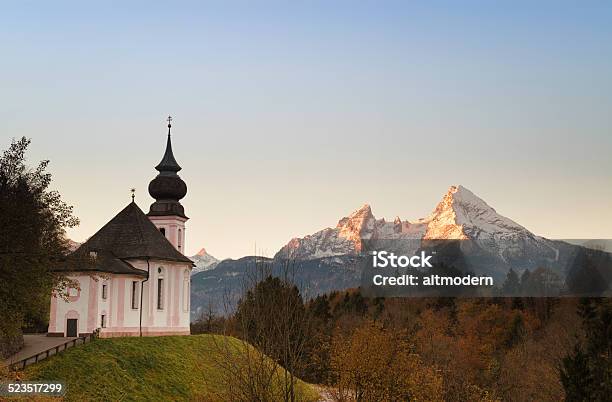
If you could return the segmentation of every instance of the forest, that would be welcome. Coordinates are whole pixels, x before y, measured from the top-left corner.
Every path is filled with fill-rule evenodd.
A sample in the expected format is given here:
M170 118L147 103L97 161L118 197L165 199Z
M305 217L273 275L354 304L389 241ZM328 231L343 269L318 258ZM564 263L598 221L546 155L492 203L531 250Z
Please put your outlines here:
M289 279L267 276L247 287L235 311L228 316L217 316L211 308L192 324L192 333L222 333L232 335L253 345L298 377L315 384L324 384L332 401L402 401L406 400L451 401L522 401L529 400L552 401L607 401L612 393L612 303L604 298L366 298L356 289L330 293L304 301L299 290Z

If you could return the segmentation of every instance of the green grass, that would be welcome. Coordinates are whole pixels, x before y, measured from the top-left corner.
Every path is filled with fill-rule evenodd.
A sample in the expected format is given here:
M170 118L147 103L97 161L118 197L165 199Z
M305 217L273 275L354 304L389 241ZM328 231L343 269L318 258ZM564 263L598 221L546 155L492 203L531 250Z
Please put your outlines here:
M226 392L222 373L215 362L223 356L221 344L241 345L238 340L217 335L193 335L195 336L137 337L98 339L91 343L75 347L27 368L24 375L30 380L60 380L66 382L68 391L66 401L112 400L222 400ZM299 381L296 386L300 400L311 401L318 399L316 391L309 384ZM282 369L278 369L278 375L282 374Z

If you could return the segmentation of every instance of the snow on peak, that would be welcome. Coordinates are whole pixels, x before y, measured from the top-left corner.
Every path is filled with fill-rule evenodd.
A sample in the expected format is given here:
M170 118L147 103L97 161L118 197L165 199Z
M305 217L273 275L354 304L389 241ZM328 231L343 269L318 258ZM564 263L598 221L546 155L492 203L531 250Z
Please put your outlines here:
M197 273L203 271L209 270L215 268L219 261L219 260L212 256L213 255L208 254L205 248L201 248L194 256L190 257L193 262L197 265L192 269L192 275Z
M276 254L286 258L309 259L361 253L364 240L397 239L493 239L497 240L523 238L534 238L533 234L513 221L500 215L484 201L462 185L451 186L429 217L413 222L403 221L398 217L391 222L387 222L383 219L376 219L372 213L370 206L366 204L338 222L335 228L328 228L302 238L294 238Z
M528 230L509 219L500 215L482 199L463 186L459 185L451 187L430 216L426 219L428 226L425 239L475 239L485 237L489 238L493 237L500 238L517 235L517 234L533 236Z

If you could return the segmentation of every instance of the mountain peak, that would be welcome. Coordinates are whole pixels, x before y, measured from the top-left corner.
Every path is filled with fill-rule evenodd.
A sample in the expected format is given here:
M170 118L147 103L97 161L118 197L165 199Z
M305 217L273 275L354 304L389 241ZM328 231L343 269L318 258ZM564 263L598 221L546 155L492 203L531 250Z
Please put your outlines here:
M195 255L191 257L192 261L197 265L192 269L192 275L199 272L212 269L218 264L219 260L212 256L213 255L208 254L205 248L201 248Z
M342 218L337 224L336 228L341 230L345 229L349 229L353 231L361 232L365 225L367 225L369 221L374 219L371 209L369 204L365 204L353 212L347 217Z
M370 205L366 203L367 204L364 204L359 208L351 213L348 217L343 218L340 222L341 222L346 219L366 218L373 217Z
M200 249L195 255L196 256L202 256L209 255L204 247Z
M502 240L519 238L523 239L534 238L533 234L513 221L500 215L483 200L462 185L452 185L428 217L412 222L397 217L391 222L387 222L383 219L377 219L373 216L370 205L366 204L340 220L335 228L327 228L302 238L294 238L276 254L285 258L313 259L361 253L364 240L376 241L381 239L388 240L398 239L402 240L440 240L483 239Z
M365 204L361 207L352 213L347 217L343 218L338 222L337 227L339 231L339 237L346 239L354 243L357 250L361 250L361 240L365 238L369 238L376 221L373 215L369 204Z
M460 185L455 185L450 187L448 191L428 219L429 223L425 238L432 239L453 239L478 238L483 235L497 237L515 233L532 234L523 227L511 220L498 214L494 209L468 189Z

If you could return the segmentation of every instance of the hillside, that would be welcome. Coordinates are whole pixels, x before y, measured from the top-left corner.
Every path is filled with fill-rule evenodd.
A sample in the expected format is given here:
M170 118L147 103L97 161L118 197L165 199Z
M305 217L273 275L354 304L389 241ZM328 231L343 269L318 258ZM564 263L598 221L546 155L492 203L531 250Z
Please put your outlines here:
M238 340L218 335L196 335L188 336L99 339L89 344L70 349L65 352L26 369L25 377L30 380L64 380L68 387L67 401L98 400L224 400L227 396L226 384L216 362L225 358L222 351L225 347L220 345L240 345ZM298 390L302 400L308 401L317 400L317 394L310 385L299 380Z

